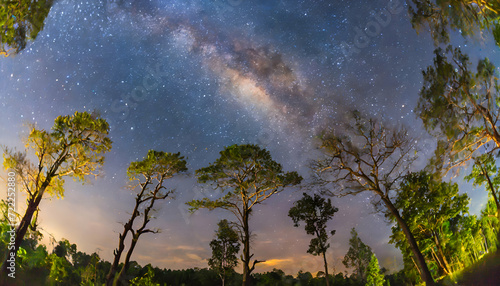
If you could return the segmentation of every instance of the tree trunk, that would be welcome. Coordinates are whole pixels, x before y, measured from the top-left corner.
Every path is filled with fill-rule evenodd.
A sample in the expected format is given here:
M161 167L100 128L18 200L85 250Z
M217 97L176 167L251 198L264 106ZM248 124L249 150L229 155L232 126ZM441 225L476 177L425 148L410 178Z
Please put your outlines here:
M325 269L326 285L327 286L329 286L329 278L328 267L326 257L326 251L324 251L323 254L324 265Z
M436 232L434 232L434 239L438 252L438 256L441 261L443 265L443 269L446 275L449 275L451 271L451 269L447 260L442 249L440 241Z
M500 203L498 198L493 184L490 177L487 172L484 168L482 164L481 162L481 168L484 176L486 177L490 191L494 199L497 209L497 218L499 218L500 220Z
M433 286L435 285L434 281L423 256L419 249L415 239L411 232L406 223L400 215L398 210L396 208L388 198L382 197L382 199L385 204L398 223L402 230L408 242L420 271L421 278L425 282L427 286Z
M130 229L126 223L123 233L119 235L119 244L118 248L114 251L114 258L113 263L108 274L106 278L106 284L107 286L111 286L113 283L114 278L119 264L119 261L124 250L125 246L124 241Z
M14 257L17 262L17 252L24 238L31 223L33 216L39 205L46 189L49 185L51 178L47 178L42 185L36 197L29 200L27 209L15 233L14 250L8 250L5 258L1 268L0 279L0 284L4 285L6 282L8 272L9 262L7 261L10 257ZM9 255L13 252L14 256ZM15 270L19 270L17 266Z
M490 177L484 167L483 167L482 163L480 163L483 174L486 178L492 195L494 199L497 209L496 214L498 219L500 220L500 202L498 198L493 184ZM498 231L497 236L497 246L500 245L500 231ZM500 147L500 145L497 144L498 147Z
M125 247L124 242L129 231L131 231L135 220L140 214L138 210L141 203L141 200L148 184L144 184L141 189L141 192L136 196L134 209L130 218L128 222L124 226L123 232L119 236L119 244L118 248L114 252L114 258L113 263L108 274L106 278L106 285L111 286L114 284L114 280L121 256L123 252Z
M137 244L140 233L137 233L133 236L130 247L127 253L124 264L118 275L116 277L113 282L113 286L118 286L125 285L125 283L122 283L122 281L130 265L130 259L135 247Z
M10 253L14 252L14 257L17 261L17 252L24 238L31 223L33 216L39 205L46 189L50 184L52 180L56 175L57 170L65 160L67 149L64 149L58 157L54 163L48 170L45 180L44 179L39 188L32 194L36 194L35 198L30 198L25 214L22 219L16 231L15 236L14 249L7 252L6 258L5 259L0 270L0 285L4 285L6 281L7 277L7 273L9 265L8 258L9 260ZM39 170L42 170L41 166L39 161ZM38 186L39 181L36 181L36 186Z
M250 284L250 266L249 268L250 260L250 237L248 220L249 218L249 212L246 207L245 207L243 215L243 236L244 236L242 240L244 248L243 251L243 260L242 258L243 266L243 277L242 286L249 286Z

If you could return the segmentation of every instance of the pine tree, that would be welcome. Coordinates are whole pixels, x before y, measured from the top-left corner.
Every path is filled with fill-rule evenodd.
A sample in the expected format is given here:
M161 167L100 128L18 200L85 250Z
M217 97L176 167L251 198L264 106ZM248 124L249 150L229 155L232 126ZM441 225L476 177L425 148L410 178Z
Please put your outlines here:
M384 275L380 273L380 270L378 260L374 254L373 254L368 267L367 270L367 281L365 285L368 286L383 286L385 282Z

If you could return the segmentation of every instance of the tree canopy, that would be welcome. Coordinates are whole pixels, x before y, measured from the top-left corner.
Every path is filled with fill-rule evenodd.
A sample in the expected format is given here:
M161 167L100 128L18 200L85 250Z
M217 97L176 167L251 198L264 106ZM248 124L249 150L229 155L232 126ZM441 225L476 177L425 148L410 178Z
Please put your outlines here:
M152 229L148 227L149 222L153 219L153 214L156 202L170 198L173 190L166 188L165 181L177 174L187 171L186 162L180 153L170 153L161 151L149 150L146 156L141 161L131 162L127 170L127 174L131 183L129 187L137 192L135 199L135 204L129 220L124 225L123 232L119 234L119 246L114 252L114 260L107 277L106 285L121 285L130 265L130 259L141 235L148 233L158 233L159 229ZM125 247L124 243L128 233L131 233L132 239L125 258L125 261L119 273L115 275L118 268L120 259ZM138 226L134 226L136 219L142 217L142 221Z
M417 141L409 135L406 129L402 127L387 127L377 120L365 118L357 110L353 114L353 120L346 125L342 131L332 130L326 130L320 138L323 157L314 161L311 166L313 174L313 186L324 188L324 192L337 196L354 195L365 192L373 193L373 203L376 209L384 213L389 213L403 230L406 238L410 243L412 252L418 264L422 278L428 285L434 285L434 281L414 237L393 201L395 193L397 193L400 183L416 157L417 150L415 145Z
M20 1L2 1L0 8L0 27L2 31L0 35L0 55L8 56L18 53L26 47L28 41L36 38L39 32L43 29L45 20L53 4L54 0L22 0Z
M439 274L450 274L453 270L450 265L449 233L445 232L450 220L466 215L468 211L469 197L465 194L459 194L458 185L445 182L437 181L429 174L425 172L420 172L407 175L401 185L401 190L398 194L395 204L397 208L401 210L401 216L407 223L416 240L428 261L433 261L439 270ZM407 247L407 242L404 238L400 227L396 224L393 228L393 234L391 237L396 244L405 253L409 253L403 248Z
M450 39L450 33L453 31L458 32L463 36L469 38L477 36L482 37L484 33L491 33L500 47L500 4L498 1L478 0L444 0L439 1L433 0L412 0L407 2L412 25L417 31L421 31L424 26L427 26L436 45L443 43L449 43Z
M193 200L187 203L192 211L204 208L211 210L219 208L227 210L233 213L237 219L237 225L243 247L242 261L243 265L243 286L248 285L251 273L259 261L255 260L250 268L250 259L254 255L250 253L250 240L249 217L253 208L272 196L283 191L287 187L299 184L302 179L297 172L283 172L282 166L273 160L269 152L256 145L247 144L243 145L230 145L220 152L220 157L213 163L196 171L198 182L212 184L223 193L220 198L204 198L200 200Z
M216 238L209 243L212 250L212 257L208 261L208 265L220 275L223 286L225 285L225 280L234 270L238 263L237 255L240 249L240 246L238 234L230 225L228 221L224 219L218 223L218 229L216 233Z
M326 279L326 285L329 285L329 275L326 254L327 250L330 246L328 239L335 234L335 230L327 231L327 222L331 219L338 210L339 209L333 206L330 199L326 199L316 194L312 197L306 193L303 193L303 197L294 203L294 206L290 209L288 214L292 219L296 227L298 227L301 221L305 223L305 229L307 234L316 236L310 242L309 249L306 251L314 256L323 255Z
M450 46L444 50L440 48L435 50L434 64L430 66L423 72L424 82L420 95L416 112L422 120L426 129L440 140L436 152L436 157L429 163L438 170L449 170L454 167L458 166L471 159L482 146L481 152L490 152L500 148L499 111L499 87L494 65L487 59L480 60L475 73L471 69L469 59L459 48L454 49Z
M4 167L14 171L20 184L19 189L26 193L27 208L16 231L15 251L17 251L29 227L36 230L36 223L33 218L38 209L42 198L47 195L62 198L64 194L64 177L70 177L80 181L85 181L86 176L97 176L104 162L104 154L110 150L112 143L108 136L109 132L109 124L97 115L86 112L76 112L72 115L56 117L51 133L32 124L26 143L27 150L23 152L16 152L4 147ZM37 161L31 162L28 158L27 151L32 151ZM2 276L6 275L6 263L4 262L2 269Z
M351 230L351 237L349 240L349 248L342 262L346 268L354 268L353 272L359 281L366 281L366 274L367 268L369 264L373 253L370 247L363 242L358 235L357 231L353 227Z
M370 261L367 268L366 286L383 286L385 282L384 276L380 271L378 260L375 255L376 254L372 254L371 257Z

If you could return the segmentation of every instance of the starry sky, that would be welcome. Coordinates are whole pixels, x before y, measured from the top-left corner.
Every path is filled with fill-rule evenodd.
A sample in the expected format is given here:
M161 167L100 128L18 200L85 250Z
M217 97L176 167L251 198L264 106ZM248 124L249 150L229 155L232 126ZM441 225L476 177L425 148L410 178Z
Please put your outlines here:
M413 112L422 83L421 70L432 63L433 44L429 34L424 31L419 35L412 29L403 0L343 1L196 0L80 1L59 0L55 3L47 18L44 30L18 56L0 59L0 143L22 149L22 139L27 133L26 123L35 122L41 128L50 128L56 116L97 109L110 124L113 149L107 154L103 176L83 186L67 179L65 199L46 199L41 204L40 223L47 243L65 238L87 253L98 252L103 259L111 260L122 223L126 221L133 206L134 194L126 189L126 169L132 161L140 160L149 149L181 153L188 158L189 174L169 181L169 186L176 189L176 197L158 209L153 226L163 229L161 234L142 236L132 258L140 263L175 269L207 267L206 260L211 254L209 246L219 219L233 217L222 211L188 213L185 202L213 194L213 190L197 184L190 174L214 161L224 146L245 143L258 144L268 149L286 171L296 170L304 177L308 176L307 161L318 155L313 138L321 128L345 120L348 110L357 109L370 116L410 127L419 138L423 161L435 145ZM273 197L258 207L251 219L251 229L255 235L253 250L256 259L268 261L257 266L257 273L279 268L290 274L303 270L315 272L322 268L321 259L306 253L310 239L302 228L295 228L287 214L294 201L301 197L301 189L294 188ZM340 209L328 226L338 231L331 240L328 261L335 272L345 270L341 262L347 250L350 229L355 226L362 240L374 249L383 267L397 270L402 260L399 251L389 244L390 228L371 206L369 194L355 197L333 198L333 204ZM487 56L500 66L499 51L487 37L484 41L465 42L459 37L453 41L471 56L472 62ZM472 197L471 212L476 214L486 201L486 193L460 181L461 189ZM366 27L370 35L361 42L357 34Z

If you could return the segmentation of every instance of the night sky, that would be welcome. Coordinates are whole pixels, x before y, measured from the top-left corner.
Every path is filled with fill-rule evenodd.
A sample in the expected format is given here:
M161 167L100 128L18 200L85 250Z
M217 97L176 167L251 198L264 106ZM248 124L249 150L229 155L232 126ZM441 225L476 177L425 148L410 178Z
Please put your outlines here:
M397 124L406 124L420 139L422 165L436 143L425 132L420 121L413 112L422 83L421 71L432 63L434 47L430 35L424 31L419 36L412 28L404 5L401 1L328 1L210 0L94 1L82 2L63 0L55 3L38 38L18 55L0 60L0 143L23 149L22 137L27 135L25 123L36 122L40 128L50 128L56 116L97 109L110 124L113 149L106 156L103 176L83 186L68 179L64 200L47 199L41 203L40 224L48 246L52 234L57 241L64 237L87 253L97 252L108 261L118 242L118 234L132 209L134 194L126 189L126 169L132 161L140 160L149 149L181 153L188 158L189 174L168 182L176 191L176 199L162 205L152 226L162 228L162 233L142 236L132 258L140 263L175 269L205 267L211 254L209 246L220 218L234 219L227 212L202 210L192 215L188 214L185 202L213 194L213 190L197 184L191 176L195 170L214 161L224 146L245 143L258 144L268 149L286 171L296 170L304 177L308 176L307 161L318 156L314 137L321 128L346 120L348 110L357 109L368 115ZM293 202L301 197L301 189L287 189L258 207L251 218L251 229L255 235L253 249L256 259L268 261L255 267L258 273L279 267L289 274L296 274L299 269L314 272L322 269L322 259L306 253L310 238L302 228L295 228L287 213ZM399 268L402 260L399 250L388 244L390 228L380 215L375 214L368 195L355 197L333 198L333 204L340 209L328 226L338 231L331 240L328 261L335 272L343 271L342 258L347 251L350 228L356 227L362 240L374 250L382 266L393 270ZM460 37L455 37L454 44L463 48L477 64L477 58L490 57L496 66L500 66L500 52L491 41L464 42ZM462 190L472 196L471 213L478 213L487 198L486 192L459 181ZM358 31L368 26L372 34L365 43L350 51L347 45L354 45ZM374 26L377 15L383 15L381 25Z

